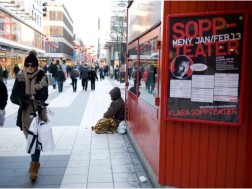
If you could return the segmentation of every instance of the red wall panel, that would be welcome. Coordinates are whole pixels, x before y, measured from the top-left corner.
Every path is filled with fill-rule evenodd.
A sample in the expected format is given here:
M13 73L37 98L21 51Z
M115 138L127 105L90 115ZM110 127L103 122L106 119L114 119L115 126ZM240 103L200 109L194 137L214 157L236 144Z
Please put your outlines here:
M225 127L216 125L196 124L183 123L168 121L165 123L167 128L166 133L167 139L165 139L166 145L166 172L165 181L166 185L171 185L177 187L244 187L248 186L247 181L252 178L247 172L248 166L252 167L248 160L251 156L252 152L250 147L246 145L249 140L251 144L251 139L247 138L252 134L251 128L249 135L246 135L249 125L251 125L251 120L249 120L250 124L248 122L243 124L241 127ZM247 2L212 2L167 2L169 7L170 12L167 14L176 14L188 12L202 12L230 10L241 10L248 9ZM246 110L252 102L249 98L244 108ZM251 88L246 88L246 94L251 94ZM246 77L251 82L251 78L247 72ZM244 85L249 86L248 82ZM250 12L252 13L252 9L249 9ZM249 40L252 42L251 36ZM248 118L248 114L244 121ZM250 74L251 72L251 65L250 67Z
M161 120L165 106L163 103L165 97L163 95L167 89L164 79L166 74L165 66L166 62L165 58L168 44L166 44L166 19L168 14L175 14L184 13L239 10L248 10L248 20L252 21L252 2L230 1L229 2L223 1L165 1L164 5L165 9L162 21L162 32L161 39L162 43L160 72L161 78L159 82L162 88L160 94L161 104L159 118L154 117L157 113L156 110L150 107L141 100L137 101L129 96L129 127L141 149L157 175L158 182L164 185L178 187L199 187L203 188L210 187L214 188L217 187L221 188L226 187L252 187L252 110L252 84L252 59L250 56L250 49L249 45L252 44L252 28L251 23L248 27L248 37L247 60L245 78L245 87L243 113L243 124L239 127L235 127L203 124L197 123L186 123ZM162 151L159 151L159 146Z

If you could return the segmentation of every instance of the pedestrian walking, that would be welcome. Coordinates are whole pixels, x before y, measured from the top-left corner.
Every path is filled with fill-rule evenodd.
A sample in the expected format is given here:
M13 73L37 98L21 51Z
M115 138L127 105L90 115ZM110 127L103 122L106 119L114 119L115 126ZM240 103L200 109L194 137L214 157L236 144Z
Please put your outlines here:
M124 101L121 96L121 92L119 88L118 87L114 87L109 93L112 101L108 109L104 114L102 119L98 120L98 121L94 127L91 127L91 129L95 131L98 134L108 133L112 133L116 131L118 126L120 122L124 120L125 112L125 105Z
M56 60L56 63L53 64L51 68L51 72L52 80L53 89L56 89L56 85L57 83L55 77L55 75L57 71L59 63L59 60Z
M16 125L20 127L20 130L22 130L26 138L28 134L31 122L32 122L31 114L38 110L38 116L39 120L44 121L46 124L48 121L46 109L38 104L44 104L48 97L48 81L46 76L43 70L38 69L38 62L37 53L35 50L31 50L28 55L25 59L24 64L24 70L20 71L17 76L15 80L14 85L12 90L11 101L19 106L17 121ZM38 175L38 171L40 166L39 158L40 160L40 149L36 147L35 153L31 155L31 159L29 171L31 180L36 181Z
M95 90L95 81L97 80L98 82L98 79L95 69L92 67L89 73L89 78L91 82L91 90Z
M73 92L76 92L77 90L77 79L79 76L79 72L76 66L75 65L73 69L72 69L70 74L72 81Z
M58 89L59 93L63 91L63 84L65 80L65 75L61 65L58 65L58 67L57 71L55 75L55 79L56 79L58 85Z
M7 83L7 81L9 77L9 73L7 69L5 68L4 67L3 74L3 80L6 85Z
M14 75L15 73L15 78L16 78L20 70L19 66L17 65L19 64L15 64L14 68L13 69Z
M82 84L83 90L87 91L88 83L89 74L89 70L87 64L85 64L82 68L80 72L80 78L82 82Z

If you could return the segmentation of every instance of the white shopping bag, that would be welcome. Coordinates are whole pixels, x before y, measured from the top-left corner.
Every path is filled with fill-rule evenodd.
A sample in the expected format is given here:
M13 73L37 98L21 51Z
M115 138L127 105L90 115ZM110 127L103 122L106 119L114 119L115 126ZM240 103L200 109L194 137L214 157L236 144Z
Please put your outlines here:
M51 126L42 121L39 121L38 132L38 140L41 144L41 150L44 152L48 151L52 151L54 148L55 147L53 135Z
M38 145L38 116L37 116L35 117L34 117L31 123L27 136L27 145L26 152L30 154L34 154L36 149Z
M117 127L117 132L120 134L125 134L127 130L126 123L126 121L121 121L119 124L118 129Z

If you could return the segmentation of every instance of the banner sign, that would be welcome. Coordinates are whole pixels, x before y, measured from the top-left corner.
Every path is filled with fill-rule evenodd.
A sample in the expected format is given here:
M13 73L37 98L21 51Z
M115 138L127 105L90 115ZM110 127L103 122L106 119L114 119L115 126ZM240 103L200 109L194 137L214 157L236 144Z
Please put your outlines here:
M168 42L169 46L168 57L168 75L167 84L168 88L166 117L171 120L195 122L214 124L218 124L238 126L241 121L241 102L243 79L243 72L245 60L245 37L246 13L242 11L234 12L220 12L196 14L176 15L172 15L168 16Z

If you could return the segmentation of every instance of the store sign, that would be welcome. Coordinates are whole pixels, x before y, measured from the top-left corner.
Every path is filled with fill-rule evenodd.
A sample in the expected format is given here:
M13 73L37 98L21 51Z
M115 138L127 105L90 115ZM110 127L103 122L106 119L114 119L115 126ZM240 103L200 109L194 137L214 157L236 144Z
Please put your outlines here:
M168 61L167 68L169 72L167 82L168 89L166 118L171 120L195 122L214 124L239 126L241 122L241 118L244 70L245 66L245 51L247 16L246 12L240 11L235 12L219 12L199 14L175 15L168 16L168 36L169 40L167 44L169 44Z

